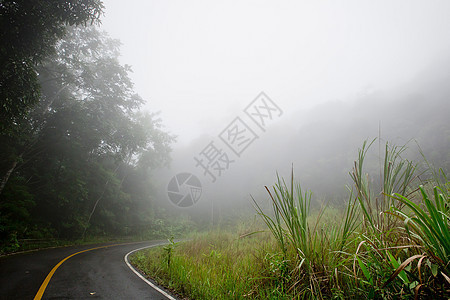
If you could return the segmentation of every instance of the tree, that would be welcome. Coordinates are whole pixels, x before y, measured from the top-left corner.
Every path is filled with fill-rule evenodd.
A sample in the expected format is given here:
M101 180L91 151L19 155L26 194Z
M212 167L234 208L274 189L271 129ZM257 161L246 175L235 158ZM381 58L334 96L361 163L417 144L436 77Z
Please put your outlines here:
M7 133L11 134L15 131L18 119L26 115L30 108L38 102L40 96L37 67L43 60L54 52L54 46L57 41L64 36L66 25L85 25L89 22L94 23L98 22L103 10L103 3L98 0L14 0L2 0L0 4L0 63L2 67L0 73L0 133Z
M88 229L92 232L117 234L126 232L125 227L132 217L145 214L142 203L149 202L149 171L169 161L170 145L174 138L164 131L156 114L139 112L143 101L133 90L133 84L128 75L131 67L120 65L118 61L120 43L107 37L93 26L81 27L71 27L64 38L55 45L56 53L43 61L38 70L42 93L39 104L25 117L20 119L21 137L16 143L0 144L0 153L9 154L11 162L16 162L16 169L0 197L0 201L6 201L15 186L16 178L23 178L21 182L32 197L34 205L27 206L34 223L55 231L58 236L72 237L79 236Z

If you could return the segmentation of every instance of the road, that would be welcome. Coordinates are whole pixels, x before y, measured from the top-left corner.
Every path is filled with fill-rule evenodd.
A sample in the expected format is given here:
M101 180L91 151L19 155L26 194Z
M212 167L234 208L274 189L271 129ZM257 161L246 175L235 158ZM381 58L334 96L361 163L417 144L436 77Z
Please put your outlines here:
M0 258L0 299L39 299L39 290L43 299L169 299L156 290L134 273L125 262L124 258L127 253L139 248L160 244L162 242L152 241L154 242L131 243L118 245L108 244L78 246L50 249L8 256ZM51 271L62 262L50 278ZM49 279L48 284L43 287L45 279Z

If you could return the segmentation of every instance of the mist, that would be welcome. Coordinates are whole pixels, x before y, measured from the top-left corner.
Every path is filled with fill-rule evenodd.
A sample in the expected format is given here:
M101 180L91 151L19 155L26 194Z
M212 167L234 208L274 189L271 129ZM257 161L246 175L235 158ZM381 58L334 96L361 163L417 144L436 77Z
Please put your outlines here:
M178 137L178 144L185 144L203 134L215 135L215 129L224 126L230 117L255 98L263 90L287 113L284 117L297 118L296 111L333 100L349 101L355 94L374 89L388 89L407 82L428 66L447 55L450 43L446 37L449 26L446 16L449 4L442 0L431 6L419 1L384 2L348 1L343 5L332 1L316 3L289 1L276 2L256 1L217 3L202 1L165 3L154 1L144 3L131 1L126 5L119 1L107 1L102 28L122 41L122 61L132 66L134 72L132 76L137 91L148 103L148 109L160 111L166 127Z
M264 186L276 182L276 173L288 177L293 165L296 178L304 187L314 192L316 201L340 203L344 201L352 165L364 140L379 138L372 152L375 161L379 162L386 141L398 145L408 144L409 157L419 159L419 147L440 165L448 168L448 123L445 118L450 110L447 86L450 42L446 37L450 27L446 14L450 5L442 0L431 5L418 1L387 2L349 1L342 3L330 1L317 3L286 1L279 2L261 1L214 3L203 1L166 3L149 1L136 11L137 1L124 5L117 1L108 1L106 14L102 27L123 42L122 61L133 65L135 88L147 101L146 106L153 111L158 109L166 129L177 136L169 169L163 170L154 176L159 185L161 205L170 209L180 210L164 197L170 177L180 172L194 173L201 181L203 189L201 198L195 206L182 210L208 211L215 201L216 207L229 208L251 205L250 194L265 198ZM283 110L283 115L273 119L265 132L259 131L257 140L246 149L214 183L193 160L210 141L220 140L218 136L262 91ZM131 22L116 22L131 17Z

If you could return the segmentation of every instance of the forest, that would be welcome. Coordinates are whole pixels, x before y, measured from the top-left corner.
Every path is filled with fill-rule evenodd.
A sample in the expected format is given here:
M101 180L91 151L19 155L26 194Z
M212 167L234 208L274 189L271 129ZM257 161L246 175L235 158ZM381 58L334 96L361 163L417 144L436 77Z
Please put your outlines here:
M103 6L100 1L64 1L60 6L48 1L5 1L0 4L2 28L1 39L1 63L3 67L0 80L1 100L0 167L1 172L0 193L0 238L3 252L20 249L22 241L38 239L54 239L69 240L84 239L89 236L128 236L148 234L165 228L156 208L151 206L153 191L149 177L152 170L169 162L169 155L174 137L163 130L158 114L140 110L144 100L135 93L129 76L130 66L120 64L118 59L120 43L96 28L102 14Z

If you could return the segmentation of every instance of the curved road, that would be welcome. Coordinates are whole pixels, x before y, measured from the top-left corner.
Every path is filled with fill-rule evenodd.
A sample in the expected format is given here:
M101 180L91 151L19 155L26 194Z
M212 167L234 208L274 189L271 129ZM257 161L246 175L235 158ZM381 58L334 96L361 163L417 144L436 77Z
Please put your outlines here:
M124 259L126 254L138 248L163 244L163 242L154 241L150 242L132 243L116 245L112 244L90 245L50 249L8 256L0 258L0 299L34 299L39 293L40 287L43 294L42 299L169 299L140 278L129 268ZM43 290L41 286L46 278L55 266L67 258L56 270ZM77 253L85 250L90 250L85 252ZM76 253L77 254L69 258L68 257ZM101 248L91 250L97 247Z

